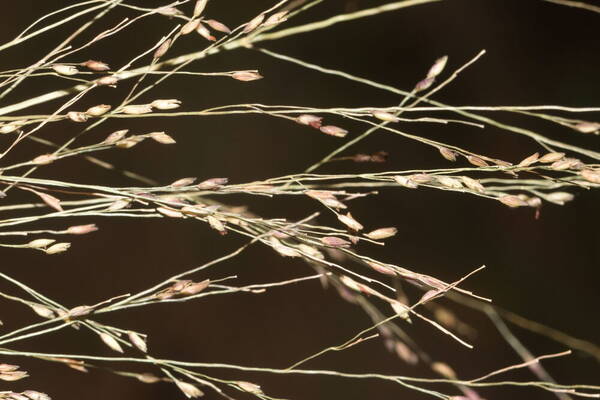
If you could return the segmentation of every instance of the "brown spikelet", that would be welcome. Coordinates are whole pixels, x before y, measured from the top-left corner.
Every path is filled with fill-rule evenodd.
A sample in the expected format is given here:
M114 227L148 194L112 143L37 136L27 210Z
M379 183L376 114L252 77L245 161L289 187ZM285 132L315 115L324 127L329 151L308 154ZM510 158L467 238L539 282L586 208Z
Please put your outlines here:
M210 41L217 41L216 37L212 35L209 29L204 26L201 22L199 22L197 27L196 28L196 32L201 36Z
M212 19L208 19L208 20L203 21L213 29L217 31L222 32L227 34L231 32L231 30L224 24L218 21Z
M49 255L59 254L64 252L68 250L71 246L71 244L66 242L62 242L53 245L49 247L45 250L45 253Z
M486 161L479 157L471 155L470 155L466 157L469 163L470 163L473 165L480 167L486 167L490 165L486 162Z
M440 153L446 160L451 161L456 161L456 153L453 151L447 148L443 147L440 147L438 148Z
M200 20L198 19L193 19L188 22L182 26L180 32L183 36L189 34L197 29L199 24L200 24Z
M108 347L117 352L122 353L123 353L123 350L121 346L116 339L112 336L102 331L99 335L101 339Z
M81 235L86 234L97 231L98 227L94 224L85 224L87 225L83 225L71 226L67 228L67 232L68 234Z
M517 207L526 206L528 205L526 201L523 200L517 196L511 195L506 195L499 198L499 201L508 206L513 208Z
M592 183L600 184L600 170L588 169L582 169L580 173L581 177L588 181Z
M93 71L101 72L110 70L110 69L109 65L103 62L94 60L89 60L80 64L80 65L89 69Z
M522 160L518 165L518 166L522 167L526 167L531 165L538 161L539 157L539 153L535 153Z
M265 16L264 14L260 14L247 23L243 30L243 33L250 33L263 23Z
M102 142L102 144L111 145L117 142L125 137L129 130L127 129L123 129L125 130L119 130L112 133Z
M152 112L152 106L149 104L141 104L139 105L130 105L124 106L121 110L124 114L135 115L140 115L150 113Z
M86 122L88 119L88 115L82 112L72 111L71 111L67 113L67 116L71 121L81 123Z
M245 82L253 81L262 79L264 77L255 71L237 71L233 73L232 72L231 77L234 79Z
M153 132L148 135L152 138L152 139L159 143L164 144L175 144L176 142L173 138L164 132Z
M85 114L90 116L97 117L106 114L111 108L111 106L106 104L102 104L91 107L87 110L86 110Z
M350 247L350 242L347 241L338 237L330 236L325 237L321 238L321 242L326 245L328 246L345 248Z
M128 334L129 341L137 348L141 351L145 353L147 352L147 345L145 340L139 335L136 332L130 331L126 334Z
M197 0L194 7L193 16L196 17L200 16L203 12L206 7L208 0Z
M559 152L553 152L543 155L545 156L540 157L538 161L542 163L553 163L562 159L565 155L565 153Z
M398 122L399 118L392 114L384 111L380 111L376 110L372 111L372 115L376 118L382 121L387 122Z
M158 47L154 53L153 57L156 59L160 58L165 55L169 48L170 48L171 42L172 41L169 37L169 39L167 39Z
M182 178L175 181L168 186L175 187L183 187L192 185L196 180L198 178L192 177L185 177L187 178Z
M347 135L348 131L342 128L336 126L330 125L325 125L327 126L322 126L318 129L322 132L328 135L338 137L344 137Z
M34 193L40 197L44 203L45 203L50 207L56 210L57 211L62 212L63 210L61 203L59 199L53 196L46 193L30 190Z
M355 231L359 231L363 229L363 227L359 222L354 219L350 213L345 214L347 215L342 215L340 214L337 216L339 221L351 229Z
M388 238L395 236L398 230L394 227L387 227L385 228L379 228L364 235L368 237L369 238L375 240L387 239Z
M54 154L45 154L37 157L32 160L32 163L36 165L46 165L50 164L55 161L58 157Z

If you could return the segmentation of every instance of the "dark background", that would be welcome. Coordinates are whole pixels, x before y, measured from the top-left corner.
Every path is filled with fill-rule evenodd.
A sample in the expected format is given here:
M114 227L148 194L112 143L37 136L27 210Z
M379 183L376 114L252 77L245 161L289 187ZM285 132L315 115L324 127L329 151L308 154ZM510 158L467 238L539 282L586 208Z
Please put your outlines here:
M483 48L488 53L435 98L453 105L512 105L557 104L572 106L598 106L599 14L533 0L451 0L405 9L261 45L265 48L408 90L422 78L436 57L450 55L448 69L456 69ZM399 233L384 249L360 246L365 254L451 281L485 263L489 268L468 281L464 286L513 311L583 339L599 342L599 194L579 191L574 202L563 207L546 205L537 221L531 209L509 209L496 202L439 191L386 189L378 196L352 201L352 214L368 228L397 225ZM108 315L103 321L150 334L150 350L155 357L282 368L327 346L342 343L370 323L361 310L341 300L334 290L323 290L316 281L254 295L215 296L199 301ZM215 258L243 243L234 234L221 238L206 226L192 221L152 220L81 220L76 223L98 223L100 232L74 239L72 250L52 258L23 250L0 250L2 271L68 306L92 304L114 295L138 291L175 273ZM184 176L229 177L234 184L299 172L341 144L339 140L286 121L253 115L203 118L114 120L95 130L89 140L93 143L124 124L133 131L165 130L179 141L174 147L144 143L129 151L104 153L102 158L167 183ZM222 77L174 77L142 99L179 98L187 110L244 102L317 106L392 106L400 101L395 95L302 68L244 49L212 56L192 65L191 70L207 72L258 68L266 79L246 84ZM146 385L98 371L83 375L62 366L27 359L5 360L22 365L33 377L4 387L15 389L32 388L49 393L56 399L149 399L184 398L168 384ZM484 316L454 305L455 312L479 331L470 351L421 322L406 328L431 355L454 366L460 377L472 378L520 360ZM303 376L277 376L211 371L216 376L259 382L269 395L299 399L420 399L424 396L387 383ZM459 126L413 124L401 129L515 162L540 149L529 139L490 127L484 130ZM366 171L440 167L448 165L433 149L379 131L347 153L389 151L388 165L335 164L321 171ZM426 367L408 367L376 340L343 352L326 355L304 367L434 377ZM275 281L311 272L303 263L281 258L265 247L257 247L197 278L239 275L239 283ZM158 40L174 22L154 16L69 62L97 58L118 67ZM113 355L97 338L85 332L66 331L19 343L17 349L48 352ZM36 18L71 1L22 0L3 4L2 42L13 37ZM316 202L297 198L253 198L240 196L227 200L233 204L245 204L264 217L301 218L318 209ZM567 358L545 362L549 372L561 383L599 384L600 367L594 358L577 352ZM36 175L97 184L130 185L126 179L75 159L46 167ZM71 24L2 54L1 70L32 64L78 25ZM272 1L212 0L208 15L234 27L268 7ZM496 113L502 121L533 128L550 137L598 150L598 137L586 137L553 125ZM368 0L328 0L285 26L322 19L339 12L386 3ZM36 78L23 85L5 101L13 102L65 86L54 79ZM36 319L21 307L2 301L0 307L5 332ZM564 346L515 328L515 332L535 355L565 350ZM118 89L102 88L80 103L80 108L104 102L112 104L130 88L128 82ZM520 399L551 399L554 395L529 389L480 391L491 400L510 395ZM79 128L65 123L46 128L43 136L56 141L64 141ZM170 56L203 48L203 39L189 35L171 51ZM121 9L96 25L90 35L134 13ZM12 157L25 160L46 150L37 145L25 145ZM363 131L348 121L329 119L351 131L350 138ZM534 377L526 370L507 377L529 380ZM157 7L159 1L137 1L131 3ZM48 108L38 106L23 113L45 112ZM61 229L66 222L54 221L52 227ZM3 283L2 290L16 290ZM207 399L217 396L208 389Z

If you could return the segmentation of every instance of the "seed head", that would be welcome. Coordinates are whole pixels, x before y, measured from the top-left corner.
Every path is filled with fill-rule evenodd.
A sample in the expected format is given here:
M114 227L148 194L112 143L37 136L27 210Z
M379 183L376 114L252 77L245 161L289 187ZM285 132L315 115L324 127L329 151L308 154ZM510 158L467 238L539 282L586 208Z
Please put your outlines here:
M295 119L297 123L304 125L310 126L317 129L321 127L321 125L322 117L317 116L308 114L304 114L300 115Z
M196 178L194 177L185 177L187 178L182 178L175 181L168 186L175 187L184 187L192 185L196 180Z
M447 379L452 379L452 380L456 379L456 374L452 368L448 365L444 363L440 362L435 362L431 364L431 369Z
M430 183L433 179L432 175L426 174L413 174L408 177L410 180L418 184L425 184Z
M164 144L175 144L176 142L172 137L168 135L164 132L153 132L148 135L152 138L152 139L159 143Z
M383 265L376 262L366 261L367 265L368 265L374 270L380 273L387 275L393 276L397 275L395 271L393 269Z
M567 202L573 201L574 197L571 193L565 192L552 192L546 196L546 199L551 202L561 205L563 205Z
M408 307L399 301L395 300L391 300L390 304L395 313L399 315L402 319L409 321L410 321L409 312L409 311Z
M243 33L249 33L253 31L261 25L265 18L265 14L260 14L247 23L243 30Z
M52 69L60 75L71 76L79 73L78 69L75 67L71 65L55 64L57 65L52 66Z
M183 14L180 10L175 7L165 6L167 7L162 7L157 10L158 13L165 16L170 17L178 16Z
M245 82L259 80L263 78L264 77L257 72L253 71L237 71L233 73L232 72L231 77L234 79Z
M197 188L203 190L215 190L228 183L228 178L211 178L202 182L197 185Z
M462 183L468 188L474 191L479 193L483 193L485 192L485 188L484 187L479 181L466 176L462 176L461 179Z
M506 195L499 198L499 201L508 206L514 208L524 206L528 206L528 204L524 199L523 201L520 197L513 195Z
M222 32L227 34L231 32L231 31L227 26L220 22L212 19L207 20L203 21L213 29L217 31Z
M113 336L108 334L102 331L99 335L101 339L108 347L117 352L122 353L123 353L123 350L121 346L118 342Z
M30 303L28 304L36 314L44 318L48 319L52 319L56 316L53 310L43 305L35 303Z
M82 225L72 226L67 229L67 233L69 234L80 235L86 234L97 231L98 227L94 224L85 224L87 225Z
M206 279L205 281L192 283L183 288L180 293L183 295L189 296L197 294L203 291L207 288L208 288L210 284L210 280Z
M532 197L526 200L528 205L529 206L535 208L540 208L542 205L542 200L538 197Z
M298 251L291 247L285 245L279 240L273 236L272 236L269 241L272 248L281 255L285 257L300 257L301 255Z
M463 187L461 182L458 180L454 178L446 176L436 176L436 180L437 180L439 184L445 187L453 189L460 189Z
M154 59L162 58L163 54L164 56L170 47L172 40L169 38L164 41L156 50L153 55Z
M91 70L100 72L110 70L110 69L109 65L103 62L94 60L89 60L87 61L80 64L80 65L85 67Z
M53 196L46 193L40 192L33 192L41 198L44 203L57 211L63 211L60 200L57 198Z
M156 211L165 216L172 218L182 218L185 216L179 211L171 208L165 207L158 207L157 206Z
M558 171L570 169L575 169L576 166L580 164L580 160L572 158L564 158L552 163L551 168Z
M190 21L183 25L180 31L182 35L186 35L192 32L197 29L199 24L200 24L200 20L198 19L194 19Z
M24 378L28 376L27 372L23 371L9 371L5 372L1 372L0 375L0 380L7 381L16 381Z
M104 104L102 104L91 107L84 113L90 116L97 117L103 115L109 111L110 111L111 107L110 105Z
M234 383L236 383L238 387L244 391L250 393L257 395L262 395L263 393L259 385L253 383L242 381L238 381Z
M135 115L147 114L152 112L152 106L149 104L142 104L138 105L130 105L124 106L121 110L124 114Z
M65 252L71 247L71 243L63 242L62 243L58 243L53 245L49 247L45 250L46 254L52 255L61 253Z
M129 331L128 334L129 341L137 348L141 351L145 353L147 352L147 345L145 341L141 336L136 333L132 331Z
M288 12L286 11L283 11L275 13L268 17L264 24L264 26L272 26L286 21L287 20L286 16Z
M102 142L102 144L111 145L117 142L125 137L129 130L127 129L123 129L125 130L119 130L112 133Z
M193 398L202 397L204 394L201 390L194 385L189 383L177 380L175 380L175 382L179 389L189 398Z
M480 167L486 167L490 165L485 161L479 157L470 155L466 157L470 164Z
M179 108L181 104L181 101L176 99L157 99L159 100L154 100L151 104L151 106L157 109L162 110L169 110Z
M197 17L201 15L205 8L207 4L208 0L197 0L194 8L193 15L195 17Z
M444 69L447 63L448 57L449 56L444 56L440 58L436 60L436 61L433 65L428 72L427 77L430 78L434 78L438 76Z
M376 240L386 239L395 236L397 232L397 228L393 227L388 227L384 228L380 228L365 234L369 239Z
M160 382L160 378L150 373L143 373L136 375L136 377L141 382L150 384Z
M359 222L354 219L350 213L348 213L345 215L338 214L338 220L351 229L355 231L359 231L363 229L363 227Z
M447 148L443 147L440 147L438 148L440 153L446 160L451 161L456 161L456 153L453 151Z
M216 37L212 35L209 29L204 26L201 22L199 22L196 31L199 35L210 41L216 41Z
M434 83L435 79L434 77L427 77L417 83L414 89L415 92L420 92L426 90Z
M120 140L115 143L116 147L124 149L128 149L133 147L144 140L145 138L142 136L131 136L131 137Z
M38 249L44 248L50 245L56 241L55 239L35 239L27 244L27 247L31 248Z
M580 173L581 177L582 177L586 180L592 183L600 184L600 170L588 169L582 169Z
M16 365L4 364L0 364L0 373L11 372L18 370L20 367Z
M19 129L26 121L24 120L20 120L18 121L14 121L10 123L1 125L0 128L0 134L8 134L13 132Z
M218 231L222 235L226 233L226 229L224 225L220 220L215 217L211 215L207 216L207 221L212 228Z
M589 133L596 134L600 133L600 123L594 122L582 122L577 124L573 126L573 128L582 133L591 134Z
M108 86L115 87L118 81L117 77L113 75L108 75L102 77L95 81L97 85L102 86Z
M539 153L535 153L522 160L518 165L518 166L522 167L526 167L531 165L538 161L539 159Z
M71 120L75 122L82 123L87 121L88 119L88 115L83 112L80 112L72 111L67 113L67 117Z
M36 165L46 165L50 164L55 161L58 157L56 155L52 154L45 154L36 157L31 161Z
M565 153L559 152L553 152L543 155L545 156L540 157L538 161L542 163L553 163L562 159L565 155Z
M25 390L25 391L21 393L29 399L34 400L51 400L51 397L44 393L36 391L30 390Z
M86 305L80 305L82 306L77 306L68 311L68 319L76 319L91 314L94 309L93 307Z
M346 248L350 247L350 242L347 241L338 237L330 236L325 237L321 238L321 242L327 246L336 247Z
M325 134L337 137L344 137L347 135L348 131L342 128L336 126L330 125L325 125L327 126L322 126L319 128L321 132L325 133Z
M376 118L383 121L388 122L398 122L399 118L392 114L387 112L375 110L376 111L372 111L372 115Z
M398 175L393 177L393 178L398 184L407 188L415 189L418 188L418 184L409 177Z

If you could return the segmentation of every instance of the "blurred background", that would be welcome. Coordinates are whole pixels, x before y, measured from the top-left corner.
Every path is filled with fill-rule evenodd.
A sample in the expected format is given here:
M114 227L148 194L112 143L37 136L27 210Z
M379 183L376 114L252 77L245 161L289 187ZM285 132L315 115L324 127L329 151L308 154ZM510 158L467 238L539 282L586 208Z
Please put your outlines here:
M454 70L485 48L488 53L434 98L451 105L535 105L598 106L599 30L600 14L535 0L446 0L336 25L324 30L260 44L264 48L407 90L412 89L439 56L449 55L448 70ZM361 253L451 282L483 264L489 267L466 282L464 287L494 300L495 304L579 338L598 343L600 338L598 279L600 275L599 194L576 190L576 200L562 207L545 204L537 221L532 209L511 209L491 200L428 189L413 190L384 188L379 195L351 201L351 213L369 229L395 225L400 232L383 247L359 245ZM282 368L323 348L342 343L371 323L359 308L342 300L336 292L315 281L272 290L262 295L238 294L106 315L102 321L148 334L151 355L161 358ZM53 228L96 222L100 231L74 239L70 252L52 257L23 250L0 249L0 270L68 306L92 304L123 293L139 291L176 273L225 254L244 242L234 234L222 237L200 222L168 220L85 219L47 224ZM285 120L250 115L218 117L126 120L113 119L94 131L83 141L94 143L125 124L133 132L164 130L178 141L175 147L144 142L131 150L103 152L103 159L166 184L184 176L227 177L235 184L300 172L340 145L340 140ZM191 65L189 70L205 72L258 69L265 78L248 84L223 77L173 77L141 99L180 98L186 111L237 103L281 104L326 107L397 106L398 96L270 58L254 50L241 49L212 56ZM0 383L0 390L37 389L56 399L149 399L184 398L172 384L147 385L97 369L85 375L60 365L33 360L1 358L0 362L18 363L32 377L9 385ZM443 300L475 333L470 351L422 322L404 328L434 359L451 364L461 378L471 379L521 360L483 314ZM215 370L212 375L260 383L266 393L283 399L423 399L427 397L386 382L305 376L278 376ZM490 127L483 130L458 125L404 124L400 129L516 163L541 148L529 139ZM443 167L449 165L434 149L380 131L345 154L389 152L387 164L333 163L322 168L322 172L394 170ZM334 352L306 364L306 368L435 377L426 366L408 366L377 339L341 352ZM311 274L303 262L282 258L268 248L257 246L208 272L202 279L239 275L239 283L268 282ZM119 67L160 39L175 24L163 16L144 19L114 39L90 48L71 62L98 59ZM113 355L93 334L67 330L18 343L13 348L51 353ZM263 217L302 218L320 209L317 203L305 198L232 196L227 203L245 205ZM3 4L2 42L9 41L34 20L73 1L22 0ZM36 176L107 185L131 185L125 177L79 160L71 159L42 168ZM600 367L597 359L576 350L571 357L545 362L548 371L560 383L600 384ZM1 70L31 65L79 25L74 22L3 53ZM272 5L272 0L212 0L206 14L233 28ZM551 138L598 150L598 137L581 135L555 125L512 115L494 114L501 121L534 129ZM370 0L329 0L284 25L291 26L389 2ZM66 86L55 78L34 78L20 87L1 106ZM0 311L4 332L35 321L37 317L23 307L1 300ZM535 355L566 350L564 346L516 327L514 332ZM77 110L101 103L113 104L130 90L129 81L116 89L102 88L82 100ZM526 389L480 390L485 398L553 399L552 393ZM42 132L46 138L62 143L79 129L74 123L53 123ZM205 39L189 34L170 51L170 57L204 48ZM136 12L120 8L96 25L89 37ZM29 143L11 157L24 160L46 151L41 145ZM362 134L364 127L329 116L328 121L350 130L349 138ZM534 380L528 370L507 374L510 379ZM161 0L129 1L149 8L166 4ZM21 111L25 114L47 113L48 105ZM15 292L7 283L0 283L0 290ZM588 114L586 119L598 121L600 115ZM335 223L328 215L319 221ZM218 396L206 390L209 400Z

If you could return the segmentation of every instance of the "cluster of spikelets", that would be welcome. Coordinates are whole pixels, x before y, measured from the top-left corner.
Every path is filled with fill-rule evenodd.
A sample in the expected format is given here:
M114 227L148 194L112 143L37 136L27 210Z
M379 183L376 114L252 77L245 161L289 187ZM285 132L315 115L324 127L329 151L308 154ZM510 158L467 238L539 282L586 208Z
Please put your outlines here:
M26 305L43 321L0 336L1 354L37 357L87 373L94 360L83 357L23 352L5 349L6 344L67 327L90 331L113 352L133 354L127 360L157 367L162 374L112 371L118 375L134 378L145 383L171 382L190 398L204 395L199 386L209 388L226 398L225 387L268 399L259 385L241 380L225 380L194 371L210 365L151 359L145 334L94 321L97 315L154 304L189 301L212 295L235 293L261 294L273 288L315 279L334 287L344 299L362 308L374 322L365 332L378 331L387 348L408 364L422 363L462 392L463 396L450 396L421 387L407 377L377 376L444 399L480 399L471 386L506 370L527 367L540 358L494 372L473 381L459 381L452 367L427 355L394 322L408 323L417 318L463 345L472 347L463 337L469 337L472 329L446 308L433 301L451 293L485 302L490 300L458 286L483 266L451 283L358 253L357 243L379 245L398 234L394 226L369 226L368 219L358 221L349 210L352 200L374 194L372 188L433 189L465 193L500 202L510 207L533 207L538 213L544 202L561 205L573 200L572 188L600 188L600 153L551 140L537 133L479 116L470 107L459 109L430 99L483 53L444 79L449 57L438 58L409 93L336 71L326 72L405 96L401 104L393 107L323 108L251 104L224 106L198 111L186 111L180 99L140 99L154 84L141 88L146 75L173 66L157 82L176 75L186 65L213 53L241 47L251 48L254 43L327 27L332 24L433 1L429 0L401 1L270 34L271 30L320 1L281 2L234 29L206 16L207 0L197 0L189 16L179 9L191 0L183 0L158 9L138 9L144 16L161 15L181 22L168 34L121 69L113 70L105 61L93 60L70 63L51 57L31 69L25 68L0 83L0 88L10 84L10 89L0 94L1 99L30 75L49 71L62 79L93 75L71 93L77 94L51 114L39 116L3 116L8 113L1 109L0 135L12 141L0 160L26 138L53 147L54 151L29 157L16 164L0 166L0 199L11 199L11 190L21 190L33 194L35 202L0 208L0 213L15 213L0 220L0 238L16 238L1 247L30 249L54 256L70 250L71 242L54 239L66 235L86 235L99 230L96 222L53 230L43 229L11 231L15 226L67 217L171 218L195 220L213 229L218 237L231 232L247 237L249 242L230 254L174 276L134 295L117 296L94 305L66 307L0 272L0 276L26 292L32 299L0 293L4 298ZM126 128L107 133L95 144L76 147L77 135L61 146L37 136L45 125L63 122L85 127L81 133L88 132L110 118L172 117L176 115L199 116L253 113L286 119L340 140L339 148L302 173L247 183L232 183L225 177L203 179L183 177L163 186L138 174L128 172L127 176L145 183L145 187L114 187L31 178L31 172L70 157L82 158L102 168L113 169L113 165L89 155L96 152L128 150L147 139L163 145L176 145L175 135L162 132L132 133ZM336 174L308 173L334 160L385 164L387 152L335 157L378 129L434 148L446 161L467 165L442 169ZM531 137L545 149L514 163L406 132L396 127L404 122L455 123L482 128L489 125ZM315 275L280 282L238 286L230 285L227 278L190 279L192 275L232 258L254 243L261 243L282 256L300 259L315 270ZM222 199L237 194L274 197L294 196L311 198L316 206L335 217L339 224L332 226L318 224L319 211L297 222L281 218L264 219L245 207L227 205ZM598 134L600 123L551 115L555 107L540 106L533 111L517 107L506 109L490 107L487 111L510 111L548 120L583 134ZM98 87L123 85L137 78L130 95L118 104L98 104L84 110L75 106L78 100ZM207 41L208 47L196 53L164 60L180 39L195 32ZM264 78L256 69L207 74L248 82ZM0 392L0 400L46 400L48 395L30 390L21 393ZM16 366L0 363L0 380L13 381L28 377ZM334 122L338 119L352 120L370 128L346 143L353 133ZM66 95L56 92L7 107L15 111ZM423 291L412 305L407 295L387 281L408 283ZM595 396L569 387L534 382L529 385L557 393L567 390L574 395ZM320 67L261 49L267 55L324 72ZM84 47L119 33L129 21L98 35ZM333 350L343 350L374 337L360 335ZM462 119L451 120L434 116L434 112L456 112ZM133 69L133 64L148 55L152 60L148 65ZM410 118L411 112L432 112L432 117ZM327 349L278 372L288 372ZM34 211L38 214L16 215L20 210ZM333 370L324 375L344 375Z

